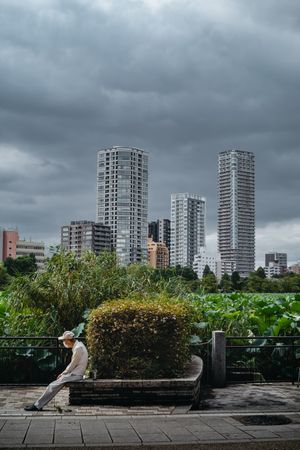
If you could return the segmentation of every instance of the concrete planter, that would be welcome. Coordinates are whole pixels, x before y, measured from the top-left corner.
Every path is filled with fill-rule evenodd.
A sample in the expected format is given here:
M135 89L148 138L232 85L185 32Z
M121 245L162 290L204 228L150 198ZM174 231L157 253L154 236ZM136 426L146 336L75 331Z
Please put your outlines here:
M129 405L162 404L197 404L199 400L201 379L203 368L203 363L200 357L193 355L184 378L144 379L85 379L79 382L69 384L70 389L69 394L70 405L102 405L106 404Z

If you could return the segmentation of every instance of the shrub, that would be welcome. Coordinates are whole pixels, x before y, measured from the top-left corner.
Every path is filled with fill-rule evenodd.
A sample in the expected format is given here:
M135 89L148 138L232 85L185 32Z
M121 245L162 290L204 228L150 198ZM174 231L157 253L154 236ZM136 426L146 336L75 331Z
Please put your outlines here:
M142 301L126 299L106 302L90 313L87 329L87 341L90 353L93 369L96 369L98 378L148 378L177 377L183 375L184 370L191 356L189 346L191 315L191 310L187 303L174 300L160 302L156 300Z
M117 264L116 254L112 252L103 252L97 256L91 252L86 252L80 259L73 253L62 250L46 262L45 271L14 278L10 287L11 301L17 311L24 307L37 308L47 313L52 307L56 312L56 318L54 326L58 326L61 333L65 329L71 329L81 322L86 309L95 308L105 301L113 299L124 298L135 295L141 298L164 292L174 296L183 295L191 290L186 286L186 281L179 278L173 277L169 280L161 279L156 279L156 270L150 267L138 264L134 264L127 267L122 267ZM45 331L46 334L53 333L53 326L51 331L48 327Z

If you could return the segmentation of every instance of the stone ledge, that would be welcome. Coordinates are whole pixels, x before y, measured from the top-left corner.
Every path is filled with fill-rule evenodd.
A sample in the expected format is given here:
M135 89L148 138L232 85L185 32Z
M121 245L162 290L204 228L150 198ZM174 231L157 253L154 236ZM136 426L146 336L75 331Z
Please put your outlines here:
M70 405L113 404L131 405L152 404L198 404L200 393L200 385L203 368L203 363L200 357L193 355L190 363L187 369L185 377L180 378L140 379L96 379L98 380L87 379L77 382L69 384L69 399Z

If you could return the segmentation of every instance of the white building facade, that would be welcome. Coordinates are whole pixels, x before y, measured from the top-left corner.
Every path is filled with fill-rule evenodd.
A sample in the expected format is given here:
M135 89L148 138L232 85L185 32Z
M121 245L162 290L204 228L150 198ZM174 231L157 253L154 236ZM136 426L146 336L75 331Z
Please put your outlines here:
M210 270L217 276L217 274L216 257L208 254L206 248L202 247L199 252L194 258L193 269L197 274L199 279L202 279L205 266L209 266Z
M265 266L264 270L266 277L270 279L271 278L275 275L279 275L282 273L282 269L281 264L275 261L270 261L272 262L269 262L268 266Z
M218 211L218 249L221 259L221 272L231 274L235 271L238 271L242 277L248 276L250 272L255 271L255 158L253 153L239 150L230 150L219 153L218 170L218 194L219 198Z
M206 231L206 199L200 195L185 193L176 193L171 195L171 241L170 264L172 266L180 265L182 267L193 267L194 259L195 255L199 253L201 247L205 247Z
M96 222L110 226L111 230L112 244L112 248L116 251L120 265L126 265L136 262L147 263L147 255L148 217L148 153L141 149L126 147L112 147L98 151L97 160L97 203Z

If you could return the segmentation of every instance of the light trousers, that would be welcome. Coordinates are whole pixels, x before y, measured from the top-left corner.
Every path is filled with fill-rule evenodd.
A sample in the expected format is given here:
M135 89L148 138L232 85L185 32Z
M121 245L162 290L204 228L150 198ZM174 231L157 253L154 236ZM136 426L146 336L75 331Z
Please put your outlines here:
M44 392L41 396L34 404L38 409L42 409L59 391L63 388L66 383L83 380L81 379L84 378L80 375L68 374L62 376L58 379L54 381L49 384Z

